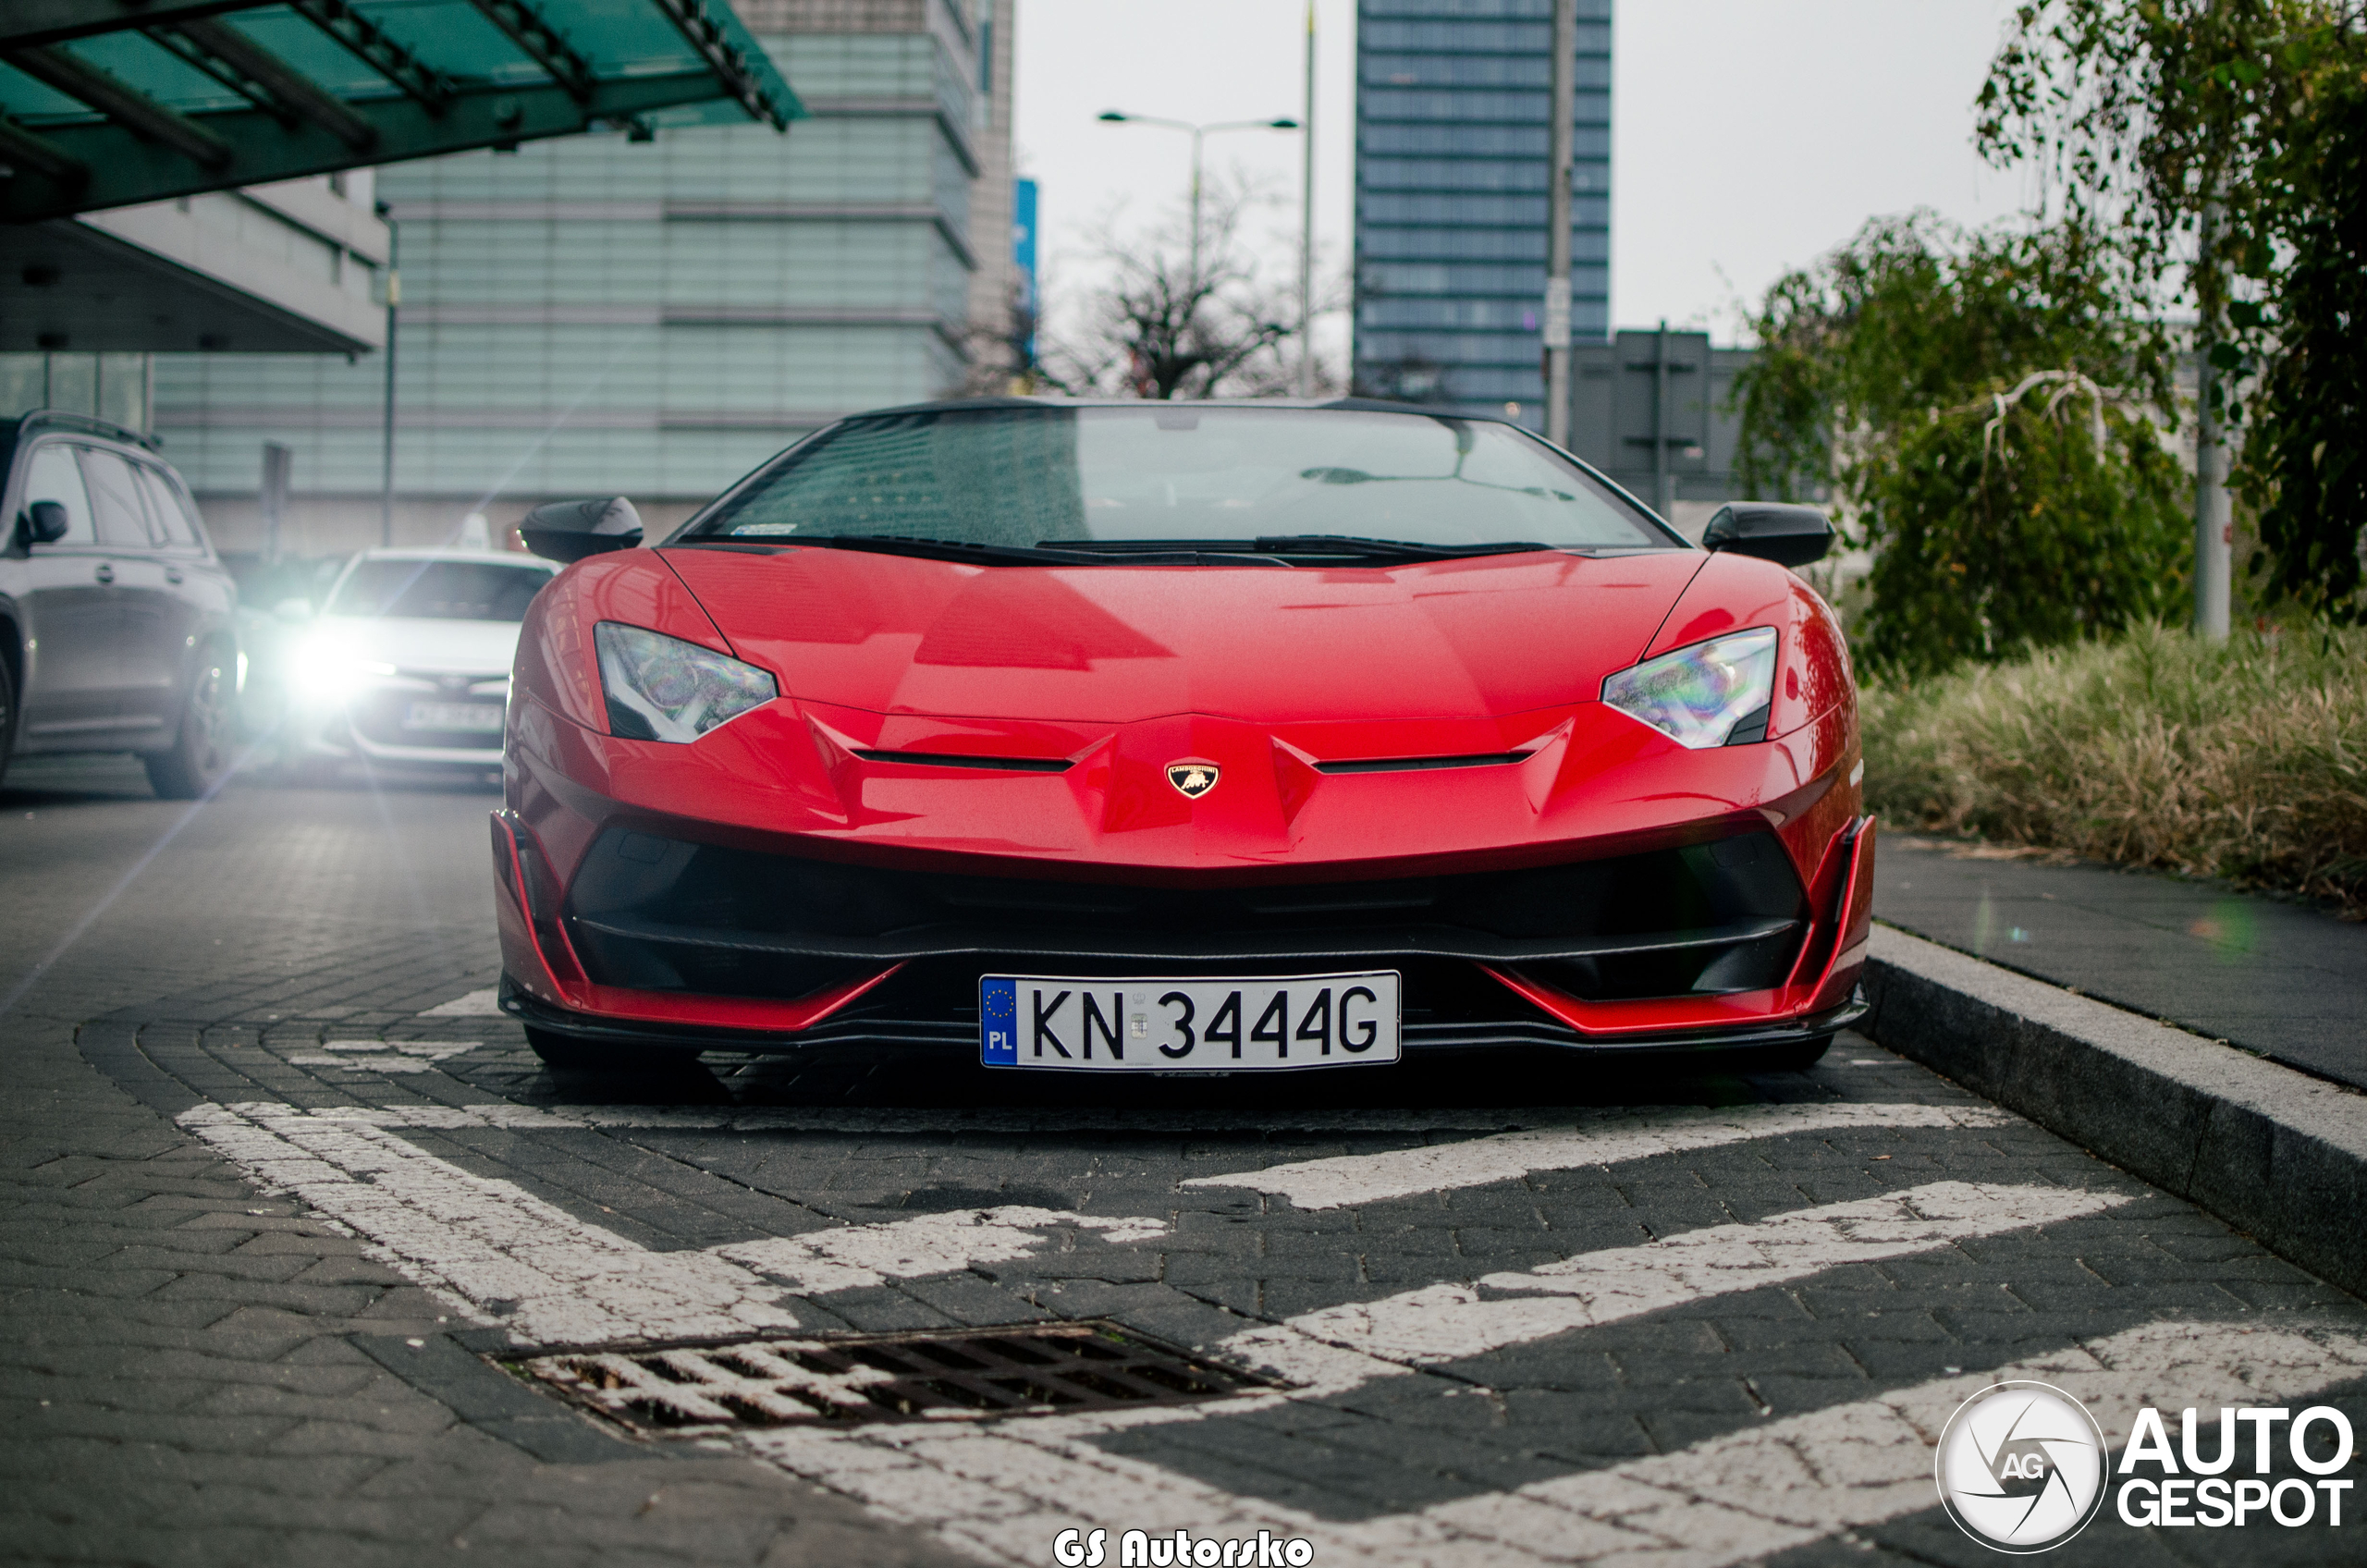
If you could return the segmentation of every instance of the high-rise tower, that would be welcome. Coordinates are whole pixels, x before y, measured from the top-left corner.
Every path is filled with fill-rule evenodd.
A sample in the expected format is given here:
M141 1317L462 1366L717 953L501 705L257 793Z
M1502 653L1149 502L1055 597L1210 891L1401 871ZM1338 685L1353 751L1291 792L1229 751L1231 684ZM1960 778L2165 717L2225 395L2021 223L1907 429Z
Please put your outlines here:
M1551 0L1360 0L1357 52L1355 371L1359 392L1501 411L1514 403L1523 423L1541 429L1540 322L1545 278ZM1599 339L1608 331L1612 0L1578 0L1573 185L1573 336Z

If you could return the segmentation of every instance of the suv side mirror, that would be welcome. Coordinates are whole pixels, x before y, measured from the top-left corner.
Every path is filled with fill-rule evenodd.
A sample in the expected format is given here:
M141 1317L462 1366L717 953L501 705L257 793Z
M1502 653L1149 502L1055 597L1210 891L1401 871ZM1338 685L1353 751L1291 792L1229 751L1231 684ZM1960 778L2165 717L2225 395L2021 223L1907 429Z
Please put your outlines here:
M596 554L637 546L643 541L643 523L632 503L623 496L613 498L552 502L532 509L518 527L530 552L561 563L570 563Z
M1711 517L1701 543L1711 551L1726 551L1770 560L1791 569L1821 559L1828 553L1834 536L1834 527L1822 512L1808 507L1777 503L1748 502L1724 506Z
M22 525L29 544L54 544L67 533L71 519L65 505L55 500L37 500L31 503Z

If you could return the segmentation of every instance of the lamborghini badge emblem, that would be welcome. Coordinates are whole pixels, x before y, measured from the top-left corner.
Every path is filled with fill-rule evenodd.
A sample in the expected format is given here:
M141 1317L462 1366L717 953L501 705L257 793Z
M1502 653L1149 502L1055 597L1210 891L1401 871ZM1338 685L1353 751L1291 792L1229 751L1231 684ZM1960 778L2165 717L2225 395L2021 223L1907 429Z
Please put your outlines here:
M1220 778L1220 768L1212 763L1180 762L1168 765L1165 772L1169 781L1177 790L1189 799L1197 799L1213 788Z

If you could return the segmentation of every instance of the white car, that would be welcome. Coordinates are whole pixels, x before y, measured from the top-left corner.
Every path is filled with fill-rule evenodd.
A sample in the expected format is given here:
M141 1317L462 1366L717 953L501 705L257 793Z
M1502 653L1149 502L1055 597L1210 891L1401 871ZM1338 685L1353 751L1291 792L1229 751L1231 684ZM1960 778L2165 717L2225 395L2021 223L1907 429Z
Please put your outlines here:
M525 608L558 569L535 557L486 550L376 550L355 556L336 579L320 611L296 638L286 675L288 700L282 737L282 760L301 770L319 771L347 761L390 768L498 769L512 660Z

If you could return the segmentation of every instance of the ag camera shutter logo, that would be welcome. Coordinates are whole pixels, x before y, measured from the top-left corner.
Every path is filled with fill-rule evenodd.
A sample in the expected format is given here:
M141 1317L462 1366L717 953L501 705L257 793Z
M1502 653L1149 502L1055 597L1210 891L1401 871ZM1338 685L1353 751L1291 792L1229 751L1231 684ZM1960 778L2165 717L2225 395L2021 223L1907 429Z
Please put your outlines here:
M2101 1427L2079 1402L2053 1386L2035 1381L2015 1380L1992 1386L1966 1401L1952 1415L1941 1436L1935 1459L1935 1481L1948 1516L1973 1539L2002 1553L2029 1554L2053 1550L2079 1534L2101 1510L2107 1489L2106 1444Z

